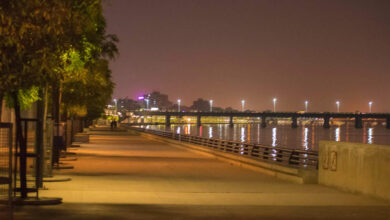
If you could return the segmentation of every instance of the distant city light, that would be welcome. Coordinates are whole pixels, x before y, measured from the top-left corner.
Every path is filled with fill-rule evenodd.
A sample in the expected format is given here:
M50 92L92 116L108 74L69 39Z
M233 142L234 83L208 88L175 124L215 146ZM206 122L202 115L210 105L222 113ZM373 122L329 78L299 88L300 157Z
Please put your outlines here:
M144 100L144 96L140 96L139 95L138 100Z
M180 112L180 109L181 99L179 99L177 100L178 104L178 112Z
M340 102L338 101L336 101L337 109L338 114L340 111Z
M210 102L210 112L212 112L212 110L213 100L208 101Z
M153 107L149 110L154 111L158 111L160 109L157 107Z
M240 107L242 107L242 111L244 111L245 107L245 100L242 100L241 102L242 106Z

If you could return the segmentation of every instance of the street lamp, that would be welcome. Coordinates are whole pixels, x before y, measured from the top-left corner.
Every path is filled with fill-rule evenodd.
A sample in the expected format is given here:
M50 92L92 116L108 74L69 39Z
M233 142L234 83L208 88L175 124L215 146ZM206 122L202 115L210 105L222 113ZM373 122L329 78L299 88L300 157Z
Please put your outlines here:
M242 100L241 102L242 106L241 104L242 110L243 112L245 108L245 100Z
M115 104L115 116L117 113L117 99L113 99L113 100Z
M277 99L275 98L273 98L273 112L277 111L276 110L276 103Z
M372 111L372 106L373 102L371 100L369 103L369 113L373 112Z
M208 101L210 102L210 112L212 112L212 108L213 100Z
M308 110L308 101L305 101L305 112L309 111Z
M180 109L181 99L179 99L177 100L178 104L178 112L180 112Z
M337 109L338 114L340 111L340 102L338 101L336 101Z

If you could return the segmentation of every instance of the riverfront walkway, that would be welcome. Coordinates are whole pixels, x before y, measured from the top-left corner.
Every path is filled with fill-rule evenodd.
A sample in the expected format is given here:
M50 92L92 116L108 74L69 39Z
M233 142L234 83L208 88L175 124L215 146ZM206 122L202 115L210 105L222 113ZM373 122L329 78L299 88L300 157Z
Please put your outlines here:
M83 144L75 150L78 160L73 162L75 169L57 171L57 176L71 177L73 181L56 183L44 183L48 190L40 190L40 197L63 197L63 204L54 206L25 206L16 208L15 219L72 219L95 220L128 219L288 219L377 219L390 220L390 203L364 196L344 193L334 189L316 185L304 185L294 184L210 158L167 143L160 142L137 135L124 132L95 132L90 138L90 144Z

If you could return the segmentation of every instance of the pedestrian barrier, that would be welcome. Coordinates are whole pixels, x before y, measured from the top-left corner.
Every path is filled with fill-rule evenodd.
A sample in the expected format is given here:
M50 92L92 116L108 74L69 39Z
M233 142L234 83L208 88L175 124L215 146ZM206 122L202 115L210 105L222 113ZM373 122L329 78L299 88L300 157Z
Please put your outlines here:
M148 129L137 127L131 127L131 128L141 132L143 132L159 136L189 143L205 146L211 149L224 152L248 157L259 160L275 163L282 165L287 166L317 169L318 165L318 152L314 151L308 151L274 147L260 145L242 142L209 138L197 136L193 136L184 134L179 134L172 132Z

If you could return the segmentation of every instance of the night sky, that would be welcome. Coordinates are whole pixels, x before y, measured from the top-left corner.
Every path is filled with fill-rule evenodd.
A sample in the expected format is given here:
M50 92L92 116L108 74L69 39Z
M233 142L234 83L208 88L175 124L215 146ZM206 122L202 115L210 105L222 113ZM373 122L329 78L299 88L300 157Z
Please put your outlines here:
M273 108L272 99L277 98L277 111L293 111L304 110L304 101L309 100L309 111L336 111L336 99L341 102L340 111L368 111L368 102L373 100L373 112L390 112L390 1L360 0L263 0L252 1L236 0L154 0L105 0L104 8L109 33L116 34L120 40L119 46L120 56L110 64L116 88L114 94L115 98L129 97L134 99L139 95L156 90L168 94L171 101L181 98L184 105L191 105L194 98L214 99L214 106L240 108L242 99L246 100L248 108L260 111Z

